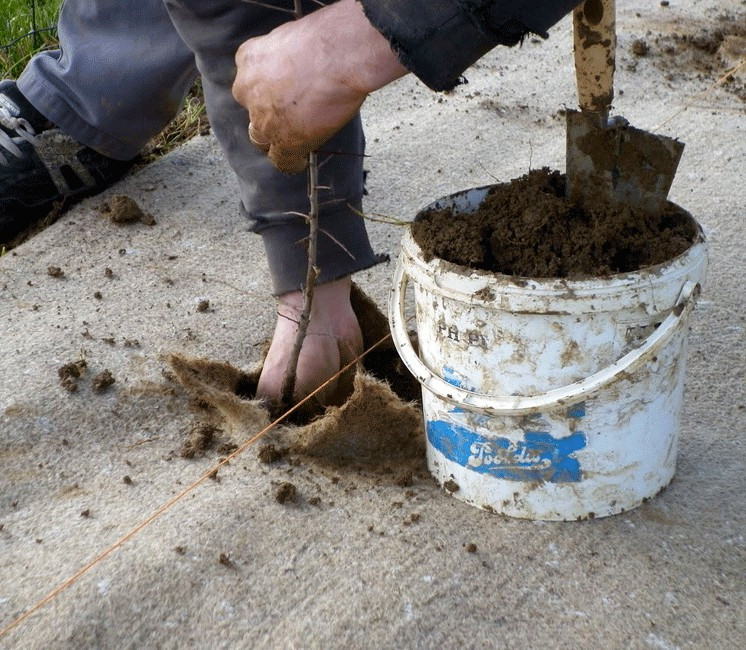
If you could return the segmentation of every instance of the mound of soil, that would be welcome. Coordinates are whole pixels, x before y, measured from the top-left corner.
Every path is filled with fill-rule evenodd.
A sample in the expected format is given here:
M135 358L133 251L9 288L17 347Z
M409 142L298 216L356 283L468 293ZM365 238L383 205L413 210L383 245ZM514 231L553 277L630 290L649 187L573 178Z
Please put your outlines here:
M339 468L363 468L377 475L399 474L393 479L398 485L412 485L413 475L425 472L425 435L421 409L417 403L420 396L420 385L400 361L394 345L388 336L388 322L373 300L353 284L352 302L362 329L366 349L377 343L377 347L366 356L356 370L351 396L339 407L332 406L278 427L259 452L259 460L268 464L280 461L291 454L321 465ZM255 399L256 387L261 367L245 372L225 363L204 359L193 359L174 354L168 357L174 376L190 396L192 408L199 419L182 451L182 456L191 457L201 454L213 444L215 435L225 436L233 445L241 445L270 424L269 404Z
M437 257L462 266L515 276L539 278L569 278L592 277L628 272L667 261L685 252L695 240L696 230L689 215L679 207L669 203L663 213L653 218L633 209L599 205L589 210L565 198L565 176L544 167L507 183L494 186L476 212L469 214L459 214L450 209L426 211L420 214L412 225L412 234L427 260Z
M421 411L410 403L402 402L386 383L377 380L360 371L355 378L355 389L352 395L342 407L329 407L324 416L313 421L305 427L291 448L293 452L339 466L353 465L374 468L408 467L412 470L419 470L425 456L425 442Z

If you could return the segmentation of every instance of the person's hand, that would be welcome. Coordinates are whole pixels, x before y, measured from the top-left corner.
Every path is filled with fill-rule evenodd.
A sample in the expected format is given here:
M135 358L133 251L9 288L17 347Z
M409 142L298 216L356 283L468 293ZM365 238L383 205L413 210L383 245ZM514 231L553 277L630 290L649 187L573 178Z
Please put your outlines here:
M370 25L356 0L342 0L297 20L286 23L264 36L247 40L236 53L237 74L233 87L233 95L250 113L249 137L254 144L268 153L271 161L283 172L296 173L305 169L309 153L319 148L353 118L370 92L406 74L407 70L400 64L385 38Z

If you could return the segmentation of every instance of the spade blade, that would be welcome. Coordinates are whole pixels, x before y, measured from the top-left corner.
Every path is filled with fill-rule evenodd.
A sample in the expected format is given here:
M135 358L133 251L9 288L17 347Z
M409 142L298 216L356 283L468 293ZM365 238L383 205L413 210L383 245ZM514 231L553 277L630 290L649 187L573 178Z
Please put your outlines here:
M665 204L685 145L675 139L654 134L631 126L624 118L616 117L605 123L600 114L587 111L567 110L567 149L566 153L567 195L585 205L592 205L600 202L615 205L625 205L640 209L651 216L660 214Z

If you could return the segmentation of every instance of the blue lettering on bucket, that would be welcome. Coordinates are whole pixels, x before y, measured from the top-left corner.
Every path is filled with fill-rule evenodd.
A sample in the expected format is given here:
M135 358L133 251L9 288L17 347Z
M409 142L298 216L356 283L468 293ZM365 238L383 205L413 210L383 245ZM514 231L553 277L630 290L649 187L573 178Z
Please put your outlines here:
M506 438L485 438L466 428L452 423L440 420L427 422L428 441L448 459L476 472L508 480L525 482L534 481L558 483L579 482L583 479L580 464L572 454L586 446L586 438L582 432L576 432L564 438L556 438L547 432L535 431L525 432L523 441L513 441Z

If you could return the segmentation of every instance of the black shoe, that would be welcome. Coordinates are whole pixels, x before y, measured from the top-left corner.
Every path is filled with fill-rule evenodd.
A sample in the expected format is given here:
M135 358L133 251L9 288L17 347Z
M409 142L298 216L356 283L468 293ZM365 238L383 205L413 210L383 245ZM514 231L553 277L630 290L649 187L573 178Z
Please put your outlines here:
M104 156L87 147L76 142L56 128L26 100L13 81L0 81L0 243L6 242L44 217L59 200L75 200L101 192L115 182L131 166L133 161L119 161Z

